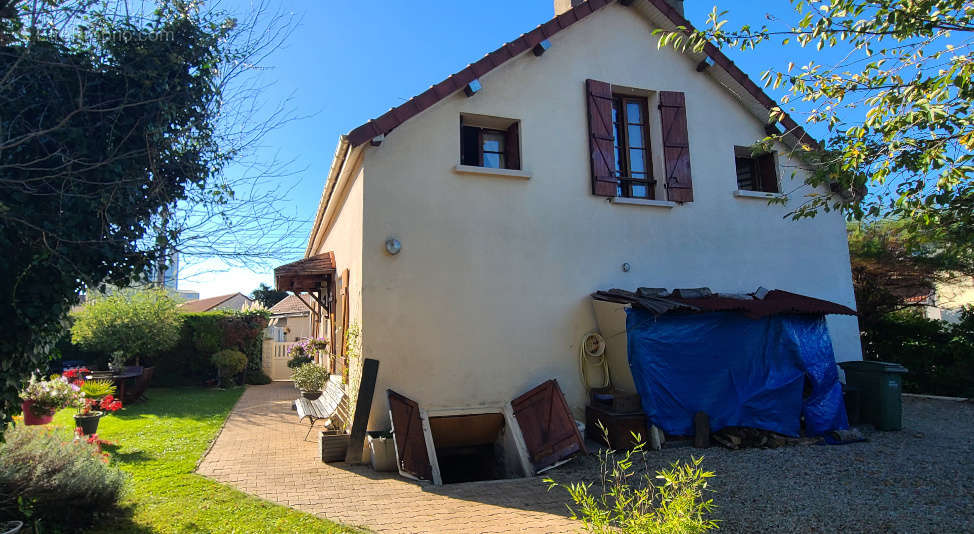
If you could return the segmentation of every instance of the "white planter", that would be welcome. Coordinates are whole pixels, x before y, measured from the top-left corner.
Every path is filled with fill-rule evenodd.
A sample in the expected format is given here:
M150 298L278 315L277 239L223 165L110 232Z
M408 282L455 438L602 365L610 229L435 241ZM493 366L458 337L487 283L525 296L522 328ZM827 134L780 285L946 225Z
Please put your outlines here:
M368 444L370 452L370 463L373 469L378 472L397 472L395 444L393 437L374 437L368 434Z
M0 522L0 534L16 534L22 530L23 523L19 521L8 521L6 522Z

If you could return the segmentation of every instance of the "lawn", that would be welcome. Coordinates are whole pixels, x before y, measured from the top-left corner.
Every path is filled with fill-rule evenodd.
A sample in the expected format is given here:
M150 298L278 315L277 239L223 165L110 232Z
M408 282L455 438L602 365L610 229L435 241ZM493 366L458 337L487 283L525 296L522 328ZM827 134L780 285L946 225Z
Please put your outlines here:
M266 533L292 532L313 533L356 532L349 528L253 497L195 474L197 463L219 431L231 408L244 390L238 389L224 391L194 388L180 389L149 389L149 401L132 404L102 419L99 428L98 436L118 445L106 449L111 453L113 464L131 475L131 488L123 502L124 514L114 520L100 523L87 532L92 534L157 533ZM73 409L58 412L54 424L73 429Z

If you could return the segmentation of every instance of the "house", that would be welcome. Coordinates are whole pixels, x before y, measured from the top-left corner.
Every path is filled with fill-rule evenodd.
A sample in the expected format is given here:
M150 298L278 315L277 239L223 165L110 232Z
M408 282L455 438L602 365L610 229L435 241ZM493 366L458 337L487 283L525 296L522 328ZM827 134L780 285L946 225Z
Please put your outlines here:
M183 312L201 312L225 310L240 311L244 310L250 307L254 301L240 292L236 293L196 300L192 300L184 302L179 305L179 310Z
M578 376L579 343L597 327L590 294L601 289L648 287L681 288L706 286L732 292L752 291L761 285L855 307L845 223L835 211L797 222L784 217L803 202L805 167L793 154L804 143L814 143L790 117L769 126L771 99L713 46L698 54L658 48L652 29L688 26L675 0L555 1L555 18L508 43L417 96L340 137L304 257L275 271L277 289L309 294L314 301L313 327L320 335L339 340L352 323L361 327L361 354L381 361L369 428L389 428L391 413L423 413L428 419L494 412L480 423L500 426L499 408L548 379L556 379L573 417L581 419L588 395ZM861 360L856 317L829 315L828 326L837 360ZM774 152L753 156L750 149L770 128L790 132ZM333 344L338 367L345 366L342 343ZM785 205L768 203L769 198L785 198Z
M916 297L913 301L924 305L924 313L927 318L946 321L950 323L957 323L961 321L963 310L967 307L974 305L974 277L957 273L952 273L948 279L934 281L934 288L927 294Z
M269 326L277 329L282 334L283 338L276 341L297 341L311 337L311 299L306 296L298 295L289 295L269 309L270 315Z

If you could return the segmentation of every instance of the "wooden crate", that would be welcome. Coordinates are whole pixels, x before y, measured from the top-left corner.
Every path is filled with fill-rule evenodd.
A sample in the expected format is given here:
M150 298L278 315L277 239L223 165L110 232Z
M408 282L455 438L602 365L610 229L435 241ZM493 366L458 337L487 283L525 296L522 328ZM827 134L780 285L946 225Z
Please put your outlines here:
M649 442L647 417L642 411L630 412L617 412L598 406L587 406L586 411L586 437L601 444L605 444L605 438L601 429L598 424L600 422L608 429L609 447L616 450L624 450L632 448L637 442L631 433L637 433L643 442Z

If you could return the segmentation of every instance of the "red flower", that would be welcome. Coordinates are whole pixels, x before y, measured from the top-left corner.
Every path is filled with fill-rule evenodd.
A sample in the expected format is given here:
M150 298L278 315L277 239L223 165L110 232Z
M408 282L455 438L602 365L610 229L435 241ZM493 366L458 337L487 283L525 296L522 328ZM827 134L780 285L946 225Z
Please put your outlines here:
M102 398L99 405L102 410L114 412L122 408L122 402L114 399L113 395L107 395L106 397Z

